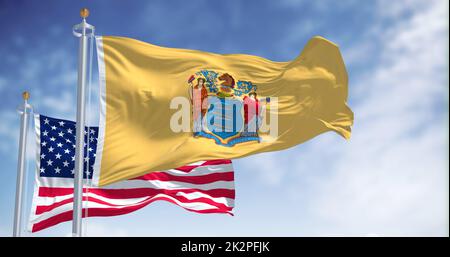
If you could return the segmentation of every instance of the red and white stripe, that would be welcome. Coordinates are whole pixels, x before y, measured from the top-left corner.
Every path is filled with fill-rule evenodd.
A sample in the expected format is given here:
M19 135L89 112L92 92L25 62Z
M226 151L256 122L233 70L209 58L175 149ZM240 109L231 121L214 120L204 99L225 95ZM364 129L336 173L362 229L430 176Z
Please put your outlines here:
M157 200L164 200L178 205L187 210L199 213L227 213L233 215L232 210L234 206L235 191L234 186L234 173L231 160L215 160L199 162L163 172L154 172L132 179L123 181L99 188L95 187L85 187L83 193L83 216L85 217L121 215L135 211ZM37 172L32 207L28 229L32 232L36 232L63 222L72 220L73 200L73 178L40 177Z

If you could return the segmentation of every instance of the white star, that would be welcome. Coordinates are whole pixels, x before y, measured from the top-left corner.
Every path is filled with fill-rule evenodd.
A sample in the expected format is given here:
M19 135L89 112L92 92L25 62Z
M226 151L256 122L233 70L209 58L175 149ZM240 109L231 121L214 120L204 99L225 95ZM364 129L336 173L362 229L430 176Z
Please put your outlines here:
M74 148L76 148L76 145L74 144L71 146Z
M67 128L67 132L70 134L72 134L73 130L69 128L68 130Z
M62 143L57 143L57 147L61 147L60 148L63 146Z
M93 150L90 146L88 149L89 152L93 151Z
M58 167L55 169L55 173L59 174L61 169Z
M45 141L40 144L45 147L47 145L47 141L46 143Z
M85 157L84 160L86 162L90 161L89 160L89 157Z
M65 148L64 153L69 154L70 152L70 150L68 149L66 149Z
M58 153L55 155L56 159L60 159L61 157L62 156Z
M94 140L94 138L90 138L90 142L93 142Z
M56 130L56 126L51 126L52 131L53 130Z
M52 147L51 146L48 150L49 152L53 152L54 148Z
M66 139L66 143L71 143L71 140L70 139Z
M95 134L95 130L91 129L90 128L90 133L93 134Z
M74 174L75 173L73 168L71 171L71 174Z
M45 169L44 168L40 168L40 173L45 173Z
M86 175L89 176L91 174L90 171L85 171Z
M63 162L64 167L68 167L69 163L66 161Z
M59 124L60 126L64 126L65 122L64 121L60 121Z
M44 120L44 124L49 124L49 120L47 118Z
M83 130L84 135L88 134L87 133L86 129L84 132Z
M49 160L48 159L47 164L48 166L52 166L53 161Z
M44 159L46 155L45 154L41 154L41 159Z
M53 142L56 140L53 136L52 138L51 136L50 141L54 141Z
M45 130L43 133L43 136L48 136L48 131Z
M75 157L73 156L71 157L72 161L75 161Z
M96 154L94 152L93 156L96 157Z
M60 137L64 137L64 133L63 132L59 132L58 134Z

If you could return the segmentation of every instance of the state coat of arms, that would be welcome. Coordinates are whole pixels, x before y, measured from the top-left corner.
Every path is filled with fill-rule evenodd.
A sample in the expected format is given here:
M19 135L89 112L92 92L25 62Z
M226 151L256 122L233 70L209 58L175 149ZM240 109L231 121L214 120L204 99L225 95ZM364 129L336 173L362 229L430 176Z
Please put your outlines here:
M257 93L257 86L250 81L236 81L230 73L220 73L210 70L202 70L192 75L188 78L189 96L191 100L192 110L192 128L194 137L202 137L214 140L217 144L230 147L242 142L255 141L260 142L260 138L258 133L261 125L263 103L267 108L270 103L270 97L260 100Z

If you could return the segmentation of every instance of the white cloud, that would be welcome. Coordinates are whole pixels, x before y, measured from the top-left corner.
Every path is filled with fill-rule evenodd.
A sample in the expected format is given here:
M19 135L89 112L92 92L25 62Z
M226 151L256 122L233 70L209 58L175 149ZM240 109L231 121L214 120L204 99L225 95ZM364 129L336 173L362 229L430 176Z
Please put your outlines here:
M41 41L36 44L36 47L27 49L26 55L18 69L18 74L13 76L5 73L0 79L0 90L4 89L7 85L18 85L31 92L30 104L34 107L35 112L67 119L74 119L76 112L76 100L77 78L76 63L73 55L66 52L64 47L54 48L48 52L48 45ZM8 109L5 109L0 112L0 154L10 157L16 158L18 145L20 122L20 116L11 105L7 105ZM30 160L34 159L35 150L34 125L33 119L31 117L27 146L27 156ZM95 100L98 95L97 90L94 83L92 87L94 94L91 96L93 100L91 111L98 107ZM98 115L94 112L89 112L89 116L92 125L96 123ZM20 42L21 38L19 37L14 39L15 43ZM16 99L20 99L19 92Z
M12 152L11 150L17 147L13 144L18 144L19 135L18 126L20 118L19 114L12 111L0 111L0 120L2 121L0 124L0 153L7 154Z
M234 161L244 168L243 169L254 174L258 176L259 181L268 186L276 187L280 185L284 180L285 176L288 171L287 169L279 169L280 162L283 162L282 156L279 156L280 154L276 152L271 152L267 153L246 157L241 160Z
M0 78L0 91L5 87L7 83L6 79L5 79L1 77Z
M68 91L63 91L61 95L55 96L52 95L45 97L42 101L43 106L49 108L47 109L55 110L65 116L59 117L61 118L65 117L67 115L74 114L76 111L76 107L75 96L72 92Z
M253 198L238 189L237 212L229 227L238 224L245 230L253 225L238 222L260 220L265 227L257 227L254 231L263 234L268 233L267 227L274 226L272 233L285 234L284 229L295 235L404 235L409 236L434 235L448 235L448 129L447 125L448 105L448 10L448 1L379 1L375 10L378 20L350 47L345 47L344 56L347 63L364 66L364 61L378 57L374 67L362 74L351 74L351 99L356 100L352 107L355 113L355 124L352 138L347 143L334 134L328 133L298 147L283 151L258 155L235 161L237 167L242 165L242 170L236 169L237 177L247 172L256 175L256 181L264 185L268 192L257 191ZM70 92L67 87L60 96L40 94L34 105L59 109L55 111L75 113L75 84ZM108 223L93 218L86 228L88 236L126 236L129 230L135 233L140 224L133 229L130 224L115 226L114 217ZM0 117L0 150L10 151L12 142L17 144L17 131L10 128L18 126L18 116L11 112L1 112ZM50 84L71 84L75 75L71 69L67 73L49 80ZM28 63L28 77L35 77L39 75L37 63ZM278 203L259 200L268 195L287 197ZM267 208L266 204L284 208L274 220L270 220L273 210ZM209 228L199 227L197 232L187 231L182 233L205 233ZM54 57L58 62L51 64L54 68L63 60L57 52ZM236 180L236 186L247 185L249 181ZM9 138L9 145L3 146L4 138ZM254 234L238 229L236 233ZM261 201L251 206L255 199ZM244 197L249 205L244 206ZM138 222L148 222L143 218ZM291 217L297 214L297 220ZM259 210L260 215L253 215ZM315 30L311 26L308 31ZM281 227L288 223L289 227Z
M357 103L352 106L355 113L355 124L351 141L345 142L333 134L322 135L309 143L296 149L243 159L242 163L249 161L249 166L253 166L261 181L277 186L280 191L285 187L306 217L298 221L303 230L298 233L308 235L365 235L369 234L418 236L423 235L448 235L448 129L447 125L448 119L448 44L448 1L431 1L424 5L420 2L416 7L407 4L416 2L395 3L397 9L388 14L384 13L384 2L379 3L378 20L353 52L353 63L359 64L357 58L368 59L376 54L380 59L371 70L353 80L351 98L355 98ZM377 53L370 42L371 38L379 38ZM382 27L388 18L393 24L388 28ZM411 16L395 16L412 11Z
M0 237L6 237L11 235L9 230L8 232L4 227L0 227Z
M85 236L94 237L123 237L130 236L128 232L124 229L117 226L112 227L112 226L111 222L109 225L100 223L99 222L95 222L96 218L90 218L89 220L85 219L83 226L83 231Z
M402 16L407 14L409 12L415 12L419 11L423 8L427 8L428 4L428 1L418 0L407 0L397 1L381 0L376 1L377 8L375 10L379 17L386 18L391 18L396 19Z
M324 233L353 234L375 233L383 235L448 235L448 161L447 157L448 139L446 124L445 110L435 110L435 102L442 102L441 109L448 105L448 83L444 72L447 67L448 45L448 25L445 21L449 3L441 1L429 4L428 8L417 10L412 17L395 25L380 35L384 43L381 54L383 59L372 72L354 85L361 88L359 97L362 103L354 108L355 114L355 124L353 136L339 161L334 173L317 187L317 197L311 206L317 214L331 225Z

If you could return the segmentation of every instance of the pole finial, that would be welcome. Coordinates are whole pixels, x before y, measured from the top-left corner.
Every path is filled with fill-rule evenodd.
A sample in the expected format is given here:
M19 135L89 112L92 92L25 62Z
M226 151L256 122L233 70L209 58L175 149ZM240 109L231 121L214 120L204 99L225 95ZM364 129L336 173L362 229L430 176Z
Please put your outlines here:
M87 8L83 8L80 10L80 14L81 18L85 19L86 18L89 16L89 10Z
M25 101L29 99L30 95L28 91L26 91L22 93L23 100L25 100Z

